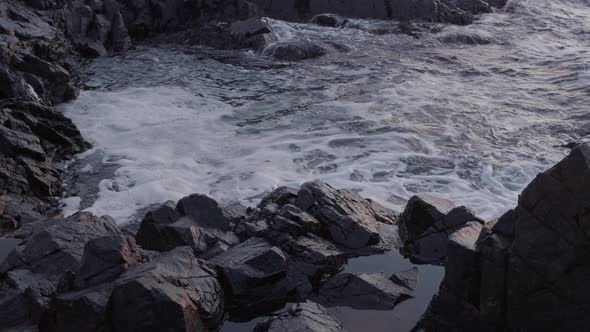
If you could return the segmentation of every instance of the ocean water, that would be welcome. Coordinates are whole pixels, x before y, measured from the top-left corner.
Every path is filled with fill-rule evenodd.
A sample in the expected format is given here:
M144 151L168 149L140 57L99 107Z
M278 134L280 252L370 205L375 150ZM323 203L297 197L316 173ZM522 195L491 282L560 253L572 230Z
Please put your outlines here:
M70 167L71 176L65 185L64 210L69 214L82 209L112 216L121 224L135 220L140 210L168 200L176 200L191 193L203 193L226 203L238 201L250 206L256 204L261 194L282 185L297 186L308 180L321 179L336 187L353 189L398 211L413 194L432 193L475 209L484 219L491 220L517 204L518 195L537 173L549 168L568 153L563 144L590 139L590 0L510 0L504 9L482 16L470 26L428 25L418 38L396 33L375 34L371 30L395 30L399 23L356 19L348 28L331 28L269 20L280 41L305 38L328 49L326 57L298 62L279 62L254 52L213 50L208 48L171 45L142 46L123 55L98 59L84 66L84 88L79 98L60 107L93 145L93 149L77 157ZM368 266L370 271L383 267L396 273L403 266L383 258ZM427 292L432 295L442 275L440 271L424 271L425 277L434 276ZM363 316L376 322L375 331L390 330L394 322ZM415 306L402 315L411 322L416 320L422 312ZM349 331L357 331L353 322L348 322ZM239 324L230 331L240 331Z

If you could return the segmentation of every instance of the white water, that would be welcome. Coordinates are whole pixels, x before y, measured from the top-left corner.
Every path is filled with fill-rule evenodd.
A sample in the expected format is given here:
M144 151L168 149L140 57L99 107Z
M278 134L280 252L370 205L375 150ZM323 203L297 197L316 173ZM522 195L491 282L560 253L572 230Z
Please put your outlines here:
M355 189L398 210L412 194L430 192L471 207L488 220L515 206L518 194L534 176L562 158L568 151L557 146L590 135L590 37L590 5L585 1L514 0L503 11L485 16L469 27L446 26L439 34L424 33L419 40L403 35L374 35L358 29L336 29L271 21L281 40L304 37L330 48L328 56L298 63L279 63L250 52L225 52L196 48L142 47L124 57L102 58L86 66L86 91L62 109L94 146L94 150L81 156L80 172L93 172L82 160L94 151L102 151L105 163L115 163L120 168L100 182L97 199L86 209L100 215L107 214L124 223L142 208L199 191L226 202L239 200L247 204L255 204L257 195L281 185L297 186L307 180L321 179L337 187ZM69 214L79 209L80 200L75 194L63 200ZM485 45L471 45L455 41L465 35L491 41ZM349 46L349 52L338 52L333 43ZM390 24L386 22L358 21L366 26Z

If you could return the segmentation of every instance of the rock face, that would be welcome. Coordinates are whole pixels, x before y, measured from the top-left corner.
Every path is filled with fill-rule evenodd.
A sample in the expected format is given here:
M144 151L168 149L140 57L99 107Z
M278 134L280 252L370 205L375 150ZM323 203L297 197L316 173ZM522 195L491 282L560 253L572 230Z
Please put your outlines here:
M400 277L396 276L389 277L381 273L361 273L359 274L347 273L338 274L321 287L319 291L318 302L330 307L333 306L346 306L357 309L366 310L391 310L399 303L409 298L413 297L413 289L412 285L416 285L417 271L406 271L401 278L404 282L400 282Z
M404 244L402 252L411 259L414 263L444 264L447 254L448 241L449 235L456 231L468 222L475 221L483 224L482 220L475 216L474 212L465 207L457 207L449 201L441 198L424 195L422 196L415 196L410 199L401 217L399 228L399 235Z
M381 19L397 19L406 20L413 19L460 24L471 23L472 15L491 11L491 7L500 7L504 5L505 1L487 0L420 0L416 1L404 0L378 0L358 1L336 2L328 0L309 0L305 1L295 0L289 0L278 2L270 0L251 0L254 4L258 5L264 14L274 18L290 20L308 20L315 15L329 13L350 17Z
M271 332L294 331L321 332L338 332L343 331L342 323L331 316L325 308L318 304L313 302L308 301L302 303L292 304L288 304L286 308L273 314L273 316L256 325L254 332Z
M438 296L432 302L427 314L419 325L417 329L443 331L574 330L584 330L589 322L587 314L590 303L585 295L588 291L587 273L590 267L588 260L590 244L588 236L590 221L588 197L590 197L590 146L582 145L551 169L538 175L524 191L520 197L518 206L498 220L486 225L480 233L475 229L460 231L452 236L445 277ZM455 319L460 316L461 322Z

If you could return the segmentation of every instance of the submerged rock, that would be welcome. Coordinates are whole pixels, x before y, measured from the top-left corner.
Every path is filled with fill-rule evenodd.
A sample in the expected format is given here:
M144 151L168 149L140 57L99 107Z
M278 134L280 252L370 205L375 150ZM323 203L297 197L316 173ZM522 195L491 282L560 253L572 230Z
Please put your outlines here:
M263 53L268 56L271 56L279 60L293 61L297 61L315 58L323 56L327 54L327 50L326 49L307 40L291 40L293 41L279 42L271 45L265 49Z
M319 332L338 332L343 331L342 323L330 315L327 309L316 303L307 300L306 302L294 304L288 304L286 308L275 313L269 318L257 324L253 332L273 332L296 331Z
M321 303L327 306L345 306L357 309L366 310L391 310L399 303L409 298L413 297L413 288L409 288L416 283L417 274L412 271L393 277L388 277L384 274L380 273L362 273L358 274L350 273L344 273L336 275L320 288L317 300ZM395 283L402 280L399 284Z

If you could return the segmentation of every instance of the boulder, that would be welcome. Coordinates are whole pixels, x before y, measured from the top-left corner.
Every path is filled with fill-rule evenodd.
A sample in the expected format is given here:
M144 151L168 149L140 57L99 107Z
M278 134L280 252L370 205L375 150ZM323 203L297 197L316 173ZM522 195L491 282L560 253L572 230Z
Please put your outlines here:
M348 24L348 19L345 18L341 16L332 14L321 14L314 16L310 21L310 23L316 24L321 26L330 27L343 27L347 22Z
M394 213L382 207L376 208L376 203L368 201L352 191L344 190L337 190L321 181L304 183L298 193L296 204L300 209L309 213L321 222L331 240L346 247L356 249L380 243L378 224L379 220L387 220Z
M423 264L423 263L440 265L444 264L447 256L448 240L449 236L468 222L473 221L483 224L483 221L475 215L473 211L465 207L456 207L450 201L432 196L425 196L415 196L411 198L402 215L399 227L399 231L400 237L404 243L402 253L410 258L413 262Z
M295 331L320 332L338 332L343 331L342 323L330 315L327 309L320 305L311 301L307 301L302 303L289 304L282 310L276 312L270 317L256 325L253 332L272 332Z
M311 290L311 286L305 274L297 269L288 255L262 238L252 238L209 260L220 269L227 296L227 308L231 316L235 319L247 319L259 314L269 313L290 301L302 300Z
M319 289L318 302L328 307L337 306L345 306L362 310L391 310L399 303L409 298L413 297L413 289L408 288L414 281L401 282L398 284L394 282L405 277L415 278L418 275L410 276L409 272L404 275L391 278L382 273L341 273L332 278Z
M217 202L207 196L195 194L180 200L176 206L171 202L167 202L158 208L148 213L142 221L136 237L137 243L145 249L160 251L168 251L180 246L190 246L198 254L203 254L220 241L229 246L236 244L238 240L237 236L231 231L230 219L226 218L222 208L218 206Z
M298 61L320 57L326 55L328 50L307 40L302 39L300 40L292 40L283 42L279 42L272 44L264 50L263 54L279 60L290 61Z
M79 271L76 277L76 284L77 288L85 288L115 279L130 267L136 264L142 260L142 254L136 245L134 240L120 235L114 235L90 240L86 243Z
M214 268L207 263L196 258L190 247L180 247L158 257L147 263L137 265L123 274L116 282L116 286L109 300L107 310L107 318L113 331L126 331L143 329L153 331L171 330L180 331L216 330L221 324L224 311L224 293Z

